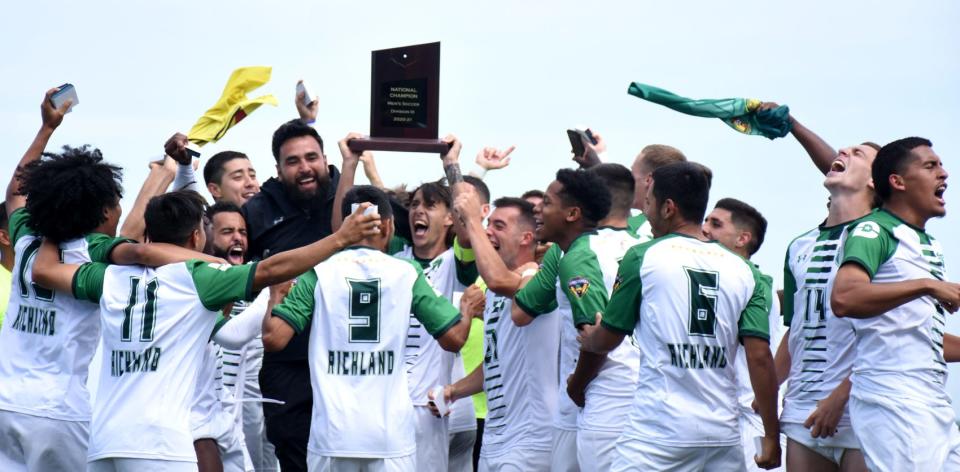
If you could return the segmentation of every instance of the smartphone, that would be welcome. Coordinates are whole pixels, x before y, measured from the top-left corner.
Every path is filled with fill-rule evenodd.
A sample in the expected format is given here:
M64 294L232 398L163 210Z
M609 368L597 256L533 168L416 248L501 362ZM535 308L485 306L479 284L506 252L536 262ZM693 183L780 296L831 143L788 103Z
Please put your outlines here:
M75 88L72 84L67 83L58 87L58 91L53 94L50 99L52 104L55 108L59 109L65 101L70 100L72 101L71 106L67 109L67 113L71 112L73 107L80 103Z
M572 148L571 151L575 156L580 156L584 155L585 149L583 143L583 138L586 138L593 145L597 144L597 140L594 138L592 133L589 129L583 130L576 128L566 130Z
M308 87L305 82L302 80L297 83L296 90L296 94L298 95L303 91L304 95L301 103L304 105L308 105L315 99L310 92Z

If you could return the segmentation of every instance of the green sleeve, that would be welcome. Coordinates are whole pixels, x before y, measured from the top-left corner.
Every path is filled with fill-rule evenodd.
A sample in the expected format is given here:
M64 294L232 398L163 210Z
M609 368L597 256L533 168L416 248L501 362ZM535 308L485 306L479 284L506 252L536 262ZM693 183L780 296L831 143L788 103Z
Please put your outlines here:
M578 327L583 324L594 324L597 313L603 313L609 300L609 296L605 286L602 271L595 253L587 247L582 246L570 251L563 256L559 265L559 284L570 303L574 325Z
M763 275L751 265L751 269L755 283L753 293L739 319L739 334L741 338L747 336L769 340L769 315L772 303L771 293L772 289L772 279Z
M538 271L530 281L514 295L514 302L525 312L530 315L535 316L557 310L556 288L561 252L558 245L554 244L547 251L542 260Z
M88 253L92 262L111 263L110 254L114 248L123 243L137 243L137 241L131 239L119 237L111 237L101 233L91 233L86 236L87 246Z
M642 281L640 277L640 270L642 263L644 251L648 244L642 244L629 249L620 264L610 300L603 315L601 324L611 330L620 333L629 335L633 332L639 319L639 313L642 296Z
M848 263L856 263L865 269L872 280L881 265L892 256L897 246L897 241L889 231L884 230L876 221L868 220L857 224L850 230L843 245L843 253L841 265Z
M249 264L234 266L224 264L210 263L194 259L185 263L192 276L199 298L204 307L211 311L219 311L227 304L239 300L249 300L253 298L253 284L257 262Z
M15 246L17 241L22 237L34 233L29 227L29 223L30 217L25 208L18 208L9 216L8 225L8 229L11 240L11 245Z
M393 255L401 252L411 245L411 243L405 239L401 237L394 235L390 240L388 244L387 254Z
M781 313L783 317L783 325L790 328L794 311L794 297L797 289L795 277L790 266L790 250L788 249L785 257L784 268L784 277L783 302L781 308Z
M469 248L464 248L459 245L459 241L455 238L454 243L454 249L456 276L461 285L468 286L474 283L479 276L478 267L477 269L475 254L473 250Z
M98 302L102 297L104 277L108 264L94 262L82 264L74 274L72 285L73 296L80 300L85 300L93 302Z
M461 313L445 298L437 293L429 284L425 278L421 268L414 261L408 261L417 273L417 277L412 288L412 295L411 313L421 322L424 327L434 338L438 338L461 320Z
M272 311L272 316L277 316L290 325L298 335L305 330L312 317L315 306L315 292L318 279L315 270L312 269L299 277L281 304L274 307Z

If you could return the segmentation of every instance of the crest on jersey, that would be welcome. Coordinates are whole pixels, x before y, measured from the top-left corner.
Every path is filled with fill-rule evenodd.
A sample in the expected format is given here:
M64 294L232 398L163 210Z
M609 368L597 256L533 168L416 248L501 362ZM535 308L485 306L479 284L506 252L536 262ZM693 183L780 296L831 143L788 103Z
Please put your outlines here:
M586 293L590 285L589 280L583 277L578 276L571 279L568 283L568 287L571 292L579 298L582 298Z
M619 288L622 282L622 277L618 274L617 274L612 288L612 292L616 292Z
M866 221L857 225L854 230L852 236L857 237L857 236L866 238L871 239L876 239L879 235L879 226L876 222L870 221Z

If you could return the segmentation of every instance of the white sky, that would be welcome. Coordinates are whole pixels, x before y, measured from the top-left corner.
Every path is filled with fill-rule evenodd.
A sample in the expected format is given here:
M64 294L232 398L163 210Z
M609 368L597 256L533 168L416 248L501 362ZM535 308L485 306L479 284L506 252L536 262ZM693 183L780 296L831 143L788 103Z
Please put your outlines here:
M50 148L88 143L100 148L108 161L124 166L128 209L147 172L147 162L161 153L164 140L175 131L186 131L219 96L232 69L247 65L272 65L272 82L251 94L274 93L281 106L260 108L220 141L203 149L205 157L229 148L250 154L262 180L275 174L270 148L271 133L282 122L297 115L292 101L296 79L306 78L320 99L321 115L317 124L331 163L340 165L335 141L351 131L368 131L370 50L441 40L440 134L455 133L464 141L464 170L482 145L517 146L511 166L486 178L496 197L547 186L557 168L571 165L564 129L581 123L596 129L609 141L609 160L627 165L645 144L669 143L715 171L712 201L730 195L755 205L770 220L766 241L755 260L781 284L783 254L789 241L824 218L826 194L819 174L792 137L771 141L734 132L719 121L685 116L626 95L629 81L647 82L694 98L754 97L789 105L795 116L837 148L869 139L882 144L911 134L930 138L949 171L959 172L960 46L960 3L946 1L670 2L489 1L485 2L285 2L235 1L177 2L16 2L7 6L0 20L0 152L4 156L0 179L5 183L39 125L38 105L46 89L68 81L76 86L81 102L53 137ZM443 175L434 156L378 153L377 164L386 184L416 183ZM929 223L928 230L944 244L948 268L960 263L960 241L953 189L947 192L949 216ZM960 396L960 371L951 376L951 391ZM960 323L952 316L947 325L958 334Z

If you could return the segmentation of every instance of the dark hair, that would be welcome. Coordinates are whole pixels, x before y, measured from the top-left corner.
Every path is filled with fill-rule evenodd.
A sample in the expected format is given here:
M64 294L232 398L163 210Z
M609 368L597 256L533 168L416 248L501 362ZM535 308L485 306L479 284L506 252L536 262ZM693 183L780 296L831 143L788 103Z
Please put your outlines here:
M472 185L479 194L481 198L481 203L486 204L490 203L491 195L489 188L481 179L471 175L467 175L463 176L464 183L465 182Z
M662 205L667 199L672 200L685 220L699 224L703 221L709 197L710 182L703 166L692 162L679 162L661 167L655 170L652 175L653 181L653 192L658 204Z
M214 216L220 213L239 213L242 217L242 212L239 206L231 202L224 201L220 201L206 209L206 216L211 222L214 220Z
M424 202L429 205L437 203L443 203L448 209L452 209L452 193L449 187L444 184L444 179L438 181L422 183L419 187L410 192L410 201L412 201L415 194L419 191L421 191Z
M151 242L166 243L177 245L184 245L189 239L191 235L202 223L206 205L206 201L196 192L189 190L180 190L153 197L147 204L144 215L145 225L145 235Z
M360 185L351 188L344 197L341 208L343 217L345 218L352 213L351 208L353 204L368 202L378 207L378 212L382 219L393 218L393 209L389 197L382 189L369 185Z
M6 201L0 203L0 230L8 230L8 217L6 209Z
M745 229L750 232L752 236L751 240L747 247L748 254L751 256L757 252L763 243L767 226L767 222L760 212L750 205L742 201L732 198L723 198L716 202L715 208L726 210L730 212L732 222L736 227Z
M204 166L203 173L204 180L207 185L213 183L220 185L225 171L224 167L227 162L236 159L249 159L245 154L235 151L222 151L212 156Z
M911 157L913 149L922 146L932 147L931 140L919 137L908 137L891 142L880 149L872 165L872 177L876 192L882 201L886 201L890 198L892 191L889 181L889 176L903 172L907 160Z
M525 200L529 198L537 198L542 200L544 197L544 192L537 189L532 189L534 190L529 190L523 193L520 198Z
M494 208L516 208L521 213L518 217L518 222L525 227L531 230L536 229L536 223L534 215L534 205L521 198L511 197L501 197L494 201Z
M61 154L43 153L43 159L29 163L17 177L20 181L20 193L26 196L26 209L30 215L28 226L41 235L56 241L64 241L81 237L91 232L106 221L105 211L118 205L123 192L121 184L122 172L120 167L103 162L101 152L86 145L78 148L64 146Z
M607 216L611 206L611 194L600 177L595 174L582 169L560 169L556 175L556 180L560 182L563 187L560 192L560 196L565 206L575 206L580 208L584 218L588 223L595 224Z
M603 163L590 168L588 172L594 173L601 178L605 186L609 189L611 196L611 204L610 213L615 212L623 214L628 214L634 199L635 182L630 170L622 165L614 163Z
M283 124L274 132L272 140L272 151L275 161L279 163L281 146L288 140L304 136L311 136L318 142L321 152L323 152L323 142L318 132L312 127L306 124L301 119L293 119Z

